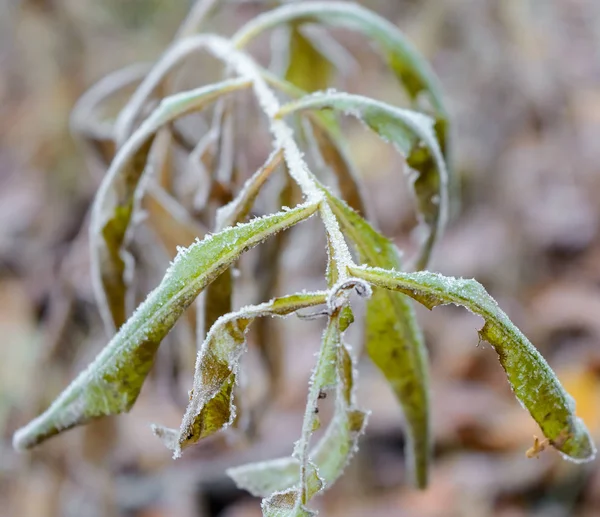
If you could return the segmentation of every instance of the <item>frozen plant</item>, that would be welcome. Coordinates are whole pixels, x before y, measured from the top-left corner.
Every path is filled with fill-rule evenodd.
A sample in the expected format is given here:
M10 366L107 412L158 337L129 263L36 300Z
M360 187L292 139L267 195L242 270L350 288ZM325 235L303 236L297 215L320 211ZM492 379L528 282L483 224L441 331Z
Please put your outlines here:
M412 307L413 300L430 308L445 304L462 305L485 320L479 337L493 345L516 397L538 423L547 442L573 461L590 461L595 448L569 397L544 359L477 281L447 277L424 270L445 223L448 202L449 124L439 86L430 68L394 25L362 7L344 2L293 2L257 16L228 39L200 31L219 1L198 1L170 47L152 67L136 66L114 73L91 89L79 102L73 114L73 128L110 163L93 204L90 227L92 270L95 292L105 326L113 337L103 350L42 415L14 434L14 447L27 449L58 433L97 418L130 410L151 368L160 343L202 292L203 304L195 305L206 332L198 353L190 399L179 429L152 426L155 434L179 457L187 447L235 423L239 368L249 325L275 317L312 313L327 317L321 347L310 381L303 424L291 456L233 468L228 472L238 485L263 498L264 516L311 516L310 500L335 482L354 453L368 416L355 402L357 373L343 334L353 322L350 294L356 291L366 304L366 353L387 379L405 413L408 466L418 487L427 486L431 449L427 353ZM405 268L395 245L364 218L366 212L359 180L347 155L337 120L340 115L353 116L404 155L419 217L426 233L414 263ZM240 277L233 272L242 253L264 242L268 270L276 270L285 245L280 232L313 216L321 218L327 238L328 260L325 290L274 297L274 274L256 278L257 290L264 295L263 302L232 311L232 294ZM370 98L327 90L334 60L344 53L326 29L335 26L361 33L381 54L419 111L399 108ZM204 236L186 249L181 247L161 282L134 311L130 310L135 269L131 246L139 217L149 205L186 233ZM246 89L254 94L272 138L272 150L262 167L241 186L233 171L233 97ZM194 212L175 196L162 176L172 148L187 152L183 174L198 174L204 183L194 200ZM219 82L176 93L178 74L193 55L205 52L223 63L224 79ZM246 49L249 43L267 30L278 36L282 75L262 68ZM273 214L248 219L258 195L280 165L287 173ZM178 122L185 116L199 113L214 104L212 121L191 145ZM99 121L95 114L101 102L135 85L135 90L114 121ZM318 401L329 393L336 399L333 415L316 444L310 438L319 426ZM269 363L267 335L262 331L264 354ZM319 164L317 178L304 155ZM302 199L294 205L293 189L298 190Z

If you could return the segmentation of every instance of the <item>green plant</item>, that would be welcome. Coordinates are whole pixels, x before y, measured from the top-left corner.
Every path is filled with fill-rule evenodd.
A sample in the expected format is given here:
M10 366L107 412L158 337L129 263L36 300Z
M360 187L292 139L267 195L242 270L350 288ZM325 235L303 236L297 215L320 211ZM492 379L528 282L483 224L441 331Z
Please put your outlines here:
M205 302L198 309L208 331L198 354L190 401L179 429L152 428L177 457L187 447L236 422L235 402L240 355L245 351L245 334L252 322L261 327L271 316L284 317L308 308L328 318L318 359L311 380L302 430L291 457L243 466L228 471L238 485L263 498L263 514L274 516L314 515L307 507L311 498L338 478L355 450L368 414L355 406L356 371L342 335L353 321L350 298L353 291L366 300L366 351L391 385L404 411L408 439L408 465L418 486L426 487L430 457L429 400L426 349L412 309L412 298L429 308L448 303L463 305L486 321L479 335L494 347L516 396L540 426L547 440L566 457L578 461L589 461L596 453L584 424L575 416L573 403L545 361L478 283L423 271L445 223L448 201L449 128L447 115L436 79L427 65L393 25L361 7L341 2L303 2L275 9L255 18L230 38L193 33L217 1L198 2L174 43L151 69L136 67L115 73L87 93L74 111L74 125L101 159L112 159L95 199L90 223L92 270L100 312L112 338L104 349L43 414L15 434L14 446L25 450L53 435L96 418L131 409L152 366L159 344L202 292ZM337 120L339 114L353 115L401 152L413 173L411 182L419 215L428 231L412 270L404 273L397 247L364 219L365 208L358 179L348 158ZM328 242L327 289L275 297L273 273L257 280L265 302L232 311L232 294L237 280L231 270L245 251L264 242L261 259L276 267L284 247L281 231L315 215L321 217ZM301 30L306 23L357 30L373 42L420 111L404 110L366 97L329 91L306 94L304 90L324 89L330 82L331 66L314 36ZM202 224L210 224L215 231L178 253L160 284L133 313L129 314L133 265L130 251L135 219L142 206L171 222L162 239L174 238L169 229L176 228L186 235L203 233ZM207 193L197 203L198 219L168 192L168 186L150 170L161 170L177 140L186 141L177 122L216 103L212 127L190 153L208 164ZM267 121L274 146L264 165L239 188L231 165L232 95L243 90L252 90ZM264 69L243 49L257 35L276 27L287 27L289 62L283 79ZM174 93L178 68L186 58L202 50L226 64L226 79L197 89ZM285 205L279 212L247 220L256 198L281 163L290 178L272 204ZM114 122L97 120L99 104L135 82L140 83ZM335 413L319 441L311 446L311 436L319 425L318 400L331 390L335 395ZM334 174L341 199L315 176L304 159L304 150ZM262 326L266 362L273 361ZM294 203L296 187L303 199L292 208L285 207ZM289 100L281 106L279 96Z

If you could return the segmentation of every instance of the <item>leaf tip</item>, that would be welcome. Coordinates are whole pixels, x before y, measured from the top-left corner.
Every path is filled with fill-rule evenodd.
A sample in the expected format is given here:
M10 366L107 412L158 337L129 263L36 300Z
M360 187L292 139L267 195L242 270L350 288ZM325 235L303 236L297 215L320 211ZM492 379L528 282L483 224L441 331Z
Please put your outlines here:
M181 447L179 441L179 432L178 430L154 424L151 424L151 428L152 432L156 437L160 439L167 448L173 452L173 459L177 459L181 457Z

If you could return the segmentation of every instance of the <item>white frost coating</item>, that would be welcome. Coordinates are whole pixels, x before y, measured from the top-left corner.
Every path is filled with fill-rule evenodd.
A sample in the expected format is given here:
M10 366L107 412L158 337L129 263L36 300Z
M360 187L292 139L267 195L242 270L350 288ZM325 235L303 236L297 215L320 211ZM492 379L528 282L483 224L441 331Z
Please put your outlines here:
M426 85L429 90L432 103L438 112L445 114L445 108L441 99L441 89L437 79L432 70L398 28L389 21L373 12L357 4L349 2L304 1L279 7L255 17L233 35L232 40L238 48L242 48L261 33L278 25L296 20L316 19L319 23L336 27L342 27L360 32L378 43L387 59L389 51L393 48L396 53L402 54L403 59L411 63L415 72Z
M228 40L220 38L212 38L208 44L215 56L228 64L242 77L250 79L260 106L269 119L270 131L275 140L274 144L275 148L282 148L285 160L291 175L298 184L309 201L321 203L321 214L326 230L331 237L338 269L338 273L342 278L347 276L346 266L352 264L352 258L335 217L327 206L323 195L313 178L294 139L293 131L285 121L275 118L280 109L280 103L274 93L268 86L254 61L248 55L235 49Z
M439 207L436 232L438 236L442 234L447 221L448 199L448 173L443 155L434 132L434 120L421 113L396 107L367 97L342 92L328 91L326 92L316 92L283 106L277 116L282 116L298 110L309 109L318 109L326 106L343 108L344 113L363 121L363 110L376 110L391 118L399 120L407 127L429 148L435 159L438 170L440 185L440 190L434 201ZM400 153L404 154L405 150L400 147L397 142L389 142L385 136L377 134L383 140L394 145Z
M199 50L205 49L236 71L241 77L251 81L260 106L269 119L270 130L275 140L274 144L275 148L281 147L291 175L298 184L309 201L326 204L322 193L317 186L293 137L293 130L282 120L277 120L275 116L281 107L278 100L263 78L258 67L251 57L236 49L227 39L212 35L203 35L183 39L169 50L159 61L137 90L126 107L122 111L116 124L117 142L123 142L130 132L136 118L145 102L167 73L186 57ZM337 221L330 210L324 209L321 213L327 231L332 237L340 277L347 277L346 266L352 264L351 254L343 238Z
M570 449L575 456L569 459L579 462L591 461L596 453L596 449L584 424L575 414L575 403L572 397L567 393L546 361L533 345L511 321L481 284L473 280L449 277L424 271L413 273L392 272L379 268L361 266L349 268L351 273L381 287L398 290L408 294L412 292L416 299L430 308L439 305L452 304L464 306L471 312L484 318L486 325L483 330L489 325L496 336L491 344L500 356L511 387L517 399L538 423L546 434L545 419L539 412L539 393L544 392L544 402L551 411L559 412L554 416L576 441ZM554 444L555 448L560 451L562 445ZM556 436L545 435L549 438L556 440Z
M202 35L187 38L182 40L178 43L170 48L159 60L134 93L127 104L120 113L115 123L115 137L118 147L122 146L132 133L135 121L140 114L143 107L156 88L160 85L166 75L179 65L181 61L191 54L205 48L213 37L210 35Z
M256 497L265 497L271 495L272 489L267 494L265 483L261 481L261 473L267 473L270 471L276 471L279 476L278 482L281 482L281 473L293 468L299 468L299 461L293 457L289 456L281 458L259 462L252 463L227 469L226 473L235 483L238 488L245 490Z
M250 305L242 307L238 311L226 314L218 318L209 330L203 343L197 355L192 392L192 397L182 420L177 439L173 441L170 433L167 440L163 440L167 446L171 445L174 459L181 457L181 437L186 435L202 408L220 392L222 386L206 386L202 384L202 369L205 358L211 354L210 346L215 343L216 336L228 323L243 319L253 320L258 317L270 316L283 318L299 309L325 302L328 295L328 291L315 291L305 295L311 298L310 302L298 303L297 309L291 309L287 312L278 313L282 308L275 307L274 303L278 300L294 297L292 296L276 298L258 305ZM230 350L227 361L230 372L237 379L239 359L245 350L247 344L239 344L231 335L227 335L228 344L221 343L221 348ZM231 413L230 420L224 427L230 426L235 415L235 407L233 403L233 392L232 390L230 403ZM178 254L179 260L189 251L185 251ZM249 325L242 330L244 334L248 331Z
M348 301L350 293L354 288L361 298L369 299L372 295L372 289L369 283L361 279L351 277L349 278L339 280L329 291L329 296L327 302L328 308L330 312L343 306Z
M118 151L100 185L91 210L90 231L90 245L92 285L102 318L109 335L113 334L115 330L106 294L102 285L101 270L101 251L103 246L101 235L106 218L113 214L106 214L106 204L114 203L115 194L112 188L119 175L133 157L161 126L189 111L206 103L209 99L217 97L225 92L232 92L249 85L248 81L233 79L173 95L163 100L160 104ZM134 198L139 200L144 183L143 176L137 187ZM153 75L151 71L147 79Z
M187 284L182 280L177 280L171 277L163 279L163 283L148 294L146 301L141 304L119 330L119 334L113 337L97 356L71 383L55 400L45 412L16 433L13 440L14 448L20 449L30 446L40 436L49 436L45 433L59 431L80 423L87 403L85 392L86 386L96 379L99 371L106 371L114 374L118 371L105 369L108 364L125 351L129 351L141 340L147 340L147 335L143 325L138 321L140 312L148 312L149 308L153 311L148 317L157 321L165 317L173 311L171 305L161 301L162 287L165 281L170 283L179 290L176 296L181 296L183 292L193 290L194 284ZM239 250L229 249L229 259L224 258L224 263L230 262ZM308 213L313 214L318 206L310 205ZM123 400L123 406L118 411L126 410L127 400ZM307 212L306 208L299 211L301 216L306 216ZM110 407L106 403L104 413L109 413ZM94 413L90 418L97 416L102 413ZM322 295L323 304L326 300L326 296ZM128 395L124 393L122 398L127 399ZM208 237L204 240L213 239Z
M194 249L202 244L204 244L211 240L215 234L207 233L201 241L198 237L189 247L178 246L177 249L178 253L170 264L166 272L165 277L171 274L174 267L190 253ZM284 215L286 214L282 211L276 213L272 213L265 215L253 218L247 224L253 224L265 219L266 219ZM314 206L314 203L308 202L296 205L292 210L300 212L307 208ZM223 246L227 247L227 243Z
M235 223L240 224L240 215L248 209L248 205L252 203L258 193L260 188L276 168L281 156L281 149L275 149L269 156L264 165L255 172L245 183L235 199L217 210L216 217L216 229L222 229ZM281 211L290 211L289 207L283 206Z

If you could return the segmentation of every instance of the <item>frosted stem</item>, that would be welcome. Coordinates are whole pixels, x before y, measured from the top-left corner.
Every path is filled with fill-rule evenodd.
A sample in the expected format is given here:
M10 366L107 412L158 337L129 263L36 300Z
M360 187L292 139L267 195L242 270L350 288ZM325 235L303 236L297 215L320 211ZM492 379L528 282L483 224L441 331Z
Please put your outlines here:
M308 202L318 202L321 208L320 213L324 222L325 228L331 240L339 275L343 278L348 276L346 266L353 263L349 250L342 234L337 220L330 209L324 196L303 158L302 153L295 142L292 128L283 120L276 117L281 107L277 97L267 84L259 68L251 57L235 48L229 41L221 38L211 37L209 43L210 51L233 68L237 74L252 81L254 92L263 111L269 119L269 128L274 140L274 146L283 150L284 158L292 177L300 187Z

